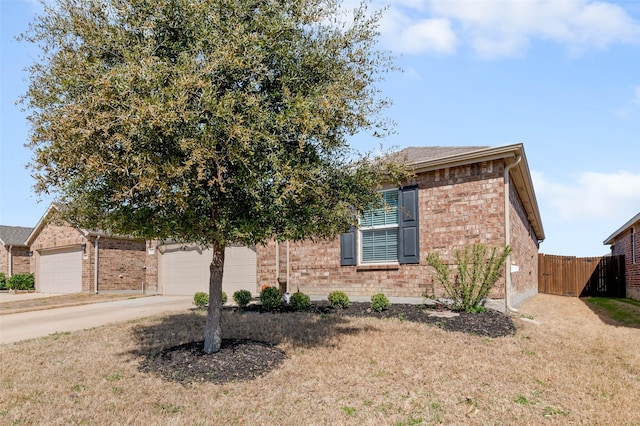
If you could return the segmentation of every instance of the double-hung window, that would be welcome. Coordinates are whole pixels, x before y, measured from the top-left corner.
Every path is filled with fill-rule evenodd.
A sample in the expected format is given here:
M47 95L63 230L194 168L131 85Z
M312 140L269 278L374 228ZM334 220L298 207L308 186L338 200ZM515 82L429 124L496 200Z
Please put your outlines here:
M370 209L362 213L360 217L359 235L360 243L360 263L381 263L398 262L398 189L382 191L382 197L385 203L378 208Z
M360 214L358 228L353 228L347 233L340 235L340 265L349 266L373 264L414 264L419 263L418 186L411 186L398 189L386 190L381 192L384 202L382 206L366 210Z

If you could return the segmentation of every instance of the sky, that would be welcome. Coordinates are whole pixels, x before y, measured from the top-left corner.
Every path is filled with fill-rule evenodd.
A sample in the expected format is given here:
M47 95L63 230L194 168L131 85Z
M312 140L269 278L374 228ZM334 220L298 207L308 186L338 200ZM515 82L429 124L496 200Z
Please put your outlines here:
M386 2L373 0L372 9L386 7L380 26L380 47L392 51L403 71L389 74L379 87L393 103L385 114L396 122L396 133L381 141L386 148L416 146L500 146L523 142L546 237L539 248L541 253L584 257L605 255L611 250L602 242L640 211L640 1L536 0L390 0ZM33 181L26 166L32 154L24 145L30 135L26 112L14 103L27 90L28 74L23 70L37 59L38 51L32 46L17 42L14 37L24 31L40 10L35 0L0 0L0 99L0 225L35 226L52 200L38 198L32 190ZM359 150L375 149L381 142L361 134L353 138L352 145Z

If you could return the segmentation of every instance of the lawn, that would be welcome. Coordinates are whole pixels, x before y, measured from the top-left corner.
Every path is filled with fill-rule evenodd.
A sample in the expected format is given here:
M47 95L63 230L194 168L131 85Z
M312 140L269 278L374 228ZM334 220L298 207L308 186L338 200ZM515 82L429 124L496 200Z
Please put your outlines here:
M205 315L196 311L168 315L0 346L2 369L0 399L0 424L113 424L196 425L225 424L313 425L522 424L640 424L640 412L635 408L640 390L640 334L635 327L607 323L581 299L539 295L526 303L514 317L517 334L497 338L447 331L436 325L399 320L297 313L275 314L225 312L224 329L226 339L249 339L266 342L284 351L287 357L276 369L252 380L218 384L207 382L177 383L143 371L141 367L146 357L172 346L201 339Z

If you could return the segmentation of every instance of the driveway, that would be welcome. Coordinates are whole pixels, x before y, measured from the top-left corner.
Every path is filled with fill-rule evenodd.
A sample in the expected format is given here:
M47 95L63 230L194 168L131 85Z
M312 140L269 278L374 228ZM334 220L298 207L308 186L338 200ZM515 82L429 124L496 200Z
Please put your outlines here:
M185 311L193 308L193 296L154 296L140 298L90 304L79 306L52 309L20 313L0 316L0 344L12 343L17 341L41 337L58 332L68 332L91 328L113 323L127 321L172 311Z

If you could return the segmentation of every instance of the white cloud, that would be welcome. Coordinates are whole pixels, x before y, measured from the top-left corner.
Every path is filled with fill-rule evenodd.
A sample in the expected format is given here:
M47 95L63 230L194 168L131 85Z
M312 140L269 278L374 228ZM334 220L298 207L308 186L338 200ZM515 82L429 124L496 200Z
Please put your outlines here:
M640 85L634 88L634 93L633 102L637 104L640 104Z
M462 40L481 56L489 58L521 54L533 39L540 38L550 40L565 45L571 51L580 51L591 48L603 49L615 43L637 43L640 38L640 23L632 18L620 5L603 1L579 0L529 0L509 1L487 0L396 0L385 14L381 29L390 46L396 50L411 53L421 53L427 51L450 53L455 50ZM383 2L377 2L376 7L382 6Z
M548 179L541 173L533 172L532 177L537 196L541 204L546 204L554 211L548 212L558 216L562 219L579 220L603 219L620 221L632 216L640 211L640 174L623 171L608 173L584 172L577 176L574 181L562 183L554 182Z

